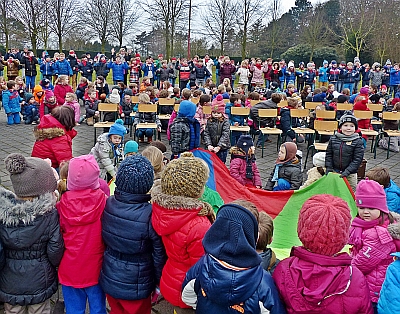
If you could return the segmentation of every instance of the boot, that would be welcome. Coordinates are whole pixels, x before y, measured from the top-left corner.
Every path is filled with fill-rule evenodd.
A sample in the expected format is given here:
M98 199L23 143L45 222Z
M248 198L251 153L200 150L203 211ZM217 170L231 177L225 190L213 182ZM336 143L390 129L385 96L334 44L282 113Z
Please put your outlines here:
M144 141L144 137L140 137L139 139L139 143L143 143Z
M152 141L152 136L148 137L147 143L151 143Z
M93 117L88 117L86 120L88 126L93 126L94 125L94 121Z

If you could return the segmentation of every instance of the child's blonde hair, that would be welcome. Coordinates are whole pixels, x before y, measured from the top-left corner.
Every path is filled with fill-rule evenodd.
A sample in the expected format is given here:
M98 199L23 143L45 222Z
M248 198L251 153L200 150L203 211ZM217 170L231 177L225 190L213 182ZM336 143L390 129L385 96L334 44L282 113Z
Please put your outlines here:
M82 76L80 79L80 82L85 83L89 82L88 81L87 78Z
M68 81L68 77L69 79L68 75L59 75L56 81L55 80L55 84L60 84L61 82Z
M220 93L221 94L226 92L226 86L224 84L220 84L218 87L218 93Z
M164 164L163 161L163 155L160 149L157 148L153 146L149 146L142 152L142 156L146 157L150 162L153 167L155 175L156 174L160 173L163 169Z
M58 183L57 189L61 197L62 194L67 191L67 182L69 166L69 161L62 161L59 168L59 173L60 179Z
M77 97L75 93L71 93L70 92L66 93L65 99L69 98L70 99L73 101L77 101Z
M148 104L150 103L150 98L148 94L144 93L140 93L138 97L139 103Z

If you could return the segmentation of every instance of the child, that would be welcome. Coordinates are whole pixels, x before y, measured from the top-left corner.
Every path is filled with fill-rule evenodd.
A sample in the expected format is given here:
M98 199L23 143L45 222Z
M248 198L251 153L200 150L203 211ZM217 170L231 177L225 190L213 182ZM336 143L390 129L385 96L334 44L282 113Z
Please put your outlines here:
M293 129L293 128L297 128L301 126L301 124L299 118L292 118L291 115L290 111L293 109L297 109L301 106L297 98L291 97L287 99L288 103L288 107L281 108L280 113L281 117L280 122L280 127L282 130L283 134L289 137L293 142L297 142L300 143L304 142L304 136L301 134L297 134L297 138L296 139L296 134Z
M230 175L240 183L245 186L260 188L262 187L261 177L255 160L255 149L253 141L251 135L241 135L235 146L230 149L231 156L230 167L229 166Z
M59 76L55 83L54 92L57 102L58 105L61 106L63 105L65 101L65 97L68 92L73 93L72 87L69 84L69 76L65 75L59 75Z
M167 149L166 145L162 142L158 140L157 141L153 141L150 145L151 146L153 146L157 148L162 152L163 156L163 161L164 165L168 164L169 160L165 155L167 151Z
M352 189L355 190L357 183L357 172L364 156L364 150L363 141L356 131L358 127L358 122L351 112L347 112L339 119L339 132L332 136L329 141L326 153L326 158L325 162L326 170L326 174L333 171L339 173L341 177L346 177Z
M41 85L36 85L33 90L33 95L35 100L39 105L44 99L45 95L45 91L42 87Z
M152 86L151 83L150 78L149 78L145 76L144 78L143 76L142 83L140 85L139 91L140 93L145 92L147 87Z
M313 157L313 163L314 167L308 170L307 175L307 179L300 188L301 189L307 187L315 182L321 178L325 175L326 168L325 167L325 157L326 153L324 152L317 152Z
M87 78L82 76L76 90L76 94L78 99L84 100L84 97L85 91L88 86L88 82Z
M100 101L97 99L97 95L96 91L92 91L89 95L89 99L85 100L86 121L87 125L89 126L93 126L95 121L99 120L100 114L98 110L98 105Z
M260 256L262 260L261 264L262 268L268 272L272 275L276 267L280 261L270 247L269 249L267 245L271 244L273 236L273 230L274 230L272 218L265 212L259 212L259 236L257 241L256 250Z
M136 141L130 140L126 142L124 146L124 158L128 158L127 157L136 155L138 152L138 144Z
M25 120L25 124L29 124L36 125L39 120L39 109L40 105L35 100L35 98L31 93L29 97L28 95L26 103L23 108L23 120Z
M23 100L15 89L16 83L12 80L7 82L7 90L2 92L2 104L4 108L5 112L7 116L7 124L10 125L16 124L20 124L21 120L20 116L21 108L20 104Z
M115 88L115 86L112 90L111 94L110 94L108 99L110 103L116 104L120 104L121 98L120 94L119 93L119 88Z
M129 157L122 162L117 174L115 194L108 199L102 219L102 233L106 248L100 279L100 283L107 295L107 299L113 313L151 314L151 296L159 284L166 257L164 248L161 238L155 232L151 221L152 215L151 195L148 193L153 184L153 169L150 163L146 158L137 155Z
M14 193L0 186L0 241L1 245L0 260L1 269L0 276L0 294L6 314L19 313L51 313L50 297L56 292L58 287L57 278L57 268L63 255L64 245L60 230L57 212L55 208L56 198L54 192L57 187L57 182L54 176L52 169L47 162L39 158L24 157L20 154L9 154L5 160L6 169L9 173Z
M126 91L125 89L124 95L122 99L121 106L121 118L124 119L124 123L127 125L131 125L132 123L132 118L130 115L133 111L133 107L134 105L132 103L131 98L133 95L132 91L128 89Z
M400 214L400 188L396 184L390 177L389 170L383 167L375 167L366 172L366 177L371 180L378 182L379 184L383 186L386 196L388 209L392 212L396 212L396 213Z
M271 173L267 183L265 189L270 191L295 190L299 189L302 183L301 164L296 156L297 149L297 145L292 142L287 142L282 144L279 151L277 160L276 160L274 169ZM277 183L277 186L274 184Z
M281 302L274 282L269 274L262 269L261 258L256 251L256 244L258 236L258 212L242 201L239 206L236 202L221 207L218 212L216 220L204 236L203 243L205 254L187 273L182 286L182 300L188 305L196 309L196 313L265 313L268 309L270 314L286 313L284 306Z
M387 270L385 280L382 286L380 297L378 303L378 313L383 314L389 314L396 313L400 306L398 298L394 297L398 295L399 291L399 287L398 283L400 282L399 273L400 275L400 261L399 263L400 252L390 254L393 256L394 262L390 264Z
M113 125L110 128L109 132L101 134L97 139L97 143L95 145L91 150L90 154L94 155L100 169L100 178L106 179L107 182L115 178L118 167L121 162L123 158L123 146L122 141L124 136L127 132L126 128L123 126L123 122L121 119L117 119Z
M161 133L161 123L158 116L157 112L136 112L134 119L133 125L134 129L140 123L155 123L157 126L157 131ZM136 130L136 134L139 139L139 143L144 143L144 136L148 137L146 142L151 143L153 139L153 135L154 129L148 128L140 128ZM144 104L150 104L150 97L144 93L140 93L139 96L139 103Z
M156 147L152 146L150 146L143 150L142 155L143 157L147 158L150 162L153 168L154 172L154 182L153 186L161 184L161 175L163 168L164 170L163 156L164 158L162 151ZM152 190L151 188L150 193Z
M99 179L100 169L93 155L84 155L71 159L69 163L67 182L67 191L62 195L57 207L60 217L60 225L65 245L65 251L58 270L59 281L61 285L67 313L84 313L86 309L86 302L88 301L91 312L106 313L105 295L99 284L99 277L103 259L104 247L101 231L101 219L106 203L107 196L100 188Z
M39 108L40 114L40 118L41 118L46 114L50 114L53 109L58 106L57 103L56 98L51 90L47 90L46 89L45 94L43 101L40 105L40 110Z
M209 118L205 127L204 135L204 139L205 145L210 152L216 153L220 160L225 163L226 161L228 150L230 147L230 125L229 121L225 116L225 104L222 95L218 95L212 102L212 110L211 117Z
M78 103L77 96L73 93L67 93L65 99L65 103L63 104L69 106L74 110L76 126L77 124L78 126L81 118L80 115L80 104Z
M160 284L160 290L165 299L174 306L178 314L182 313L180 309L189 307L181 300L181 289L186 273L204 254L202 240L214 219L214 214L211 205L198 199L203 193L208 178L209 170L206 164L200 159L195 157L190 153L183 153L180 158L171 161L165 168L161 175L161 185L154 187L151 195L153 204L152 221L153 228L162 238L168 258L162 273Z
M353 221L350 230L349 244L352 245L351 252L353 259L352 264L361 270L365 276L369 285L371 301L376 314L376 309L380 291L385 277L386 269L392 261L390 254L396 252L396 246L391 233L387 228L389 224L393 222L393 218L387 207L386 196L382 186L377 182L368 179L360 181L355 192L358 215Z
M283 260L278 264L274 272L273 277L282 300L285 304L288 313L312 313L335 314L372 314L373 312L368 291L368 285L364 276L360 270L354 266L348 253L339 253L346 244L349 237L349 230L351 219L350 210L346 202L338 197L326 194L310 197L303 205L300 211L297 230L298 236L303 246L292 248L290 257Z

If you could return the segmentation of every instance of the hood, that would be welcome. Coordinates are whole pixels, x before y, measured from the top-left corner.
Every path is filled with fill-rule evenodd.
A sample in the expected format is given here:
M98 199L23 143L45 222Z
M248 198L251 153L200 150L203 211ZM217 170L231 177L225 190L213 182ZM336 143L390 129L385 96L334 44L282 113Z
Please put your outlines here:
M109 138L108 133L104 133L100 134L97 138L97 142L99 143L103 143L108 142Z
M391 214L395 220L394 223L389 224L387 228L389 232L393 239L398 240L400 240L400 214L399 214L395 212L391 212Z
M293 303L302 302L302 307L306 306L310 310L318 307L322 301L333 296L341 294L347 291L351 283L352 278L351 257L346 253L342 253L332 257L312 253L301 247L294 247L291 253L291 257L285 277L288 289L297 289L297 292L291 291L291 294L297 297L292 299ZM296 305L293 305L294 308L300 308Z
M228 306L238 304L247 300L252 296L259 285L263 277L263 270L260 265L252 268L239 270L219 261L207 253L202 259L203 266L198 278L201 287L207 296L212 302L224 306Z
M40 118L40 124L34 129L34 133L36 140L50 139L55 137L59 137L63 135L68 135L72 139L77 135L77 131L73 129L68 132L63 125L55 118L49 114L47 114Z
M94 190L88 189L77 191L68 191L63 194L61 198L61 201L57 203L56 207L59 212L60 216L66 219L70 225L76 226L80 225L84 225L92 223L100 218L103 212L106 202L107 198L103 191L99 189Z
M40 92L43 92L44 91L41 85L36 85L33 90L33 94L35 95Z
M14 193L0 186L0 219L1 223L7 226L15 226L21 223L25 225L31 224L38 216L42 216L52 211L56 203L56 197L51 193L47 193L31 200L27 201L18 199Z
M243 157L243 159L246 155L246 153L240 148L236 146L234 146L230 148L229 153L233 155L235 155L235 157Z
M197 217L202 215L202 213L210 213L210 215L214 215L211 205L197 199L180 196L173 196L162 193L160 185L153 187L151 193L153 205L153 220L152 218L153 227L160 236L172 234L181 228L190 221Z

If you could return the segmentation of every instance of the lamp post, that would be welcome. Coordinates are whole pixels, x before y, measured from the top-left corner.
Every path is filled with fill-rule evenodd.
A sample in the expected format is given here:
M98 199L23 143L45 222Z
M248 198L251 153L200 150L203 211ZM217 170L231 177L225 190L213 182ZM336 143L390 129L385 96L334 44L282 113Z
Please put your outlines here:
M189 0L189 13L188 30L188 42L187 46L188 48L187 55L187 59L190 60L191 53L190 49L191 50L190 44L191 38L191 22L192 0Z

